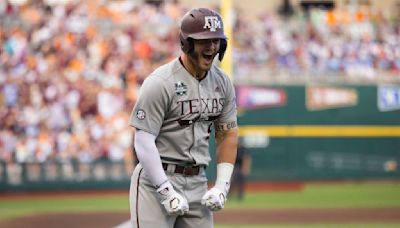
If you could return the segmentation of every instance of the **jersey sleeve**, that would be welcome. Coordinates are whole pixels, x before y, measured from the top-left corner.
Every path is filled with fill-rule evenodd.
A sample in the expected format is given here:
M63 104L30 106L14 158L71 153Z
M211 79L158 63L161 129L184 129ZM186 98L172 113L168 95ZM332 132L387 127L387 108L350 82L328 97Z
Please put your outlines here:
M215 122L215 126L216 130L226 130L237 127L237 114L236 97L234 87L232 82L227 77L225 83L226 84L225 89L226 87L225 96L225 100L221 115L219 117Z
M155 135L158 135L164 119L168 105L168 90L162 78L155 76L149 76L143 83L140 89L138 99L132 111L130 119L130 125L134 127L145 131Z

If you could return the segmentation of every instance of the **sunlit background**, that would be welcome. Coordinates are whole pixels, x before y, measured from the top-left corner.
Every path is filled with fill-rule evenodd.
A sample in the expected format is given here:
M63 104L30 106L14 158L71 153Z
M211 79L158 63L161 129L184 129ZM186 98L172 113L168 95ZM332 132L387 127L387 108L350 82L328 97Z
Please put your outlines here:
M399 165L400 158L400 0L326 0L322 1L302 0L223 0L219 1L195 0L85 0L0 0L0 193L72 190L102 190L107 189L128 191L131 172L136 164L132 146L133 129L129 125L129 117L143 80L157 67L179 56L181 52L179 44L179 20L186 11L194 7L209 7L222 13L228 38L228 51L221 65L235 83L239 117L240 139L252 158L251 172L248 177L249 189L274 184L315 181L389 181L397 183L400 177ZM215 163L207 171L211 181L215 176Z

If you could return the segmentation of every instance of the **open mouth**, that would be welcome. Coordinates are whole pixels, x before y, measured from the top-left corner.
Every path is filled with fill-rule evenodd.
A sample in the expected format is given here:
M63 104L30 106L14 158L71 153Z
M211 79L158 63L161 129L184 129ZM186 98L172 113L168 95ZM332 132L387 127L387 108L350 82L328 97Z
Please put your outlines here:
M201 55L204 56L202 57L209 61L213 61L212 60L214 56L213 54L205 54Z

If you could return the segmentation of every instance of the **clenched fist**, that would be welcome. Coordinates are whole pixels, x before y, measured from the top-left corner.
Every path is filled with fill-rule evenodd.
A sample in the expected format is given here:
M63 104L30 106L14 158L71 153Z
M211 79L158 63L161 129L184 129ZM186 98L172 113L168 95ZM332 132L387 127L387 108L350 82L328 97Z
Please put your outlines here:
M169 215L183 215L184 213L189 211L189 206L187 200L182 196L175 191L173 187L169 181L167 181L158 188L157 191L161 199L161 202Z
M212 211L217 211L223 209L226 201L227 200L227 196L229 189L230 185L229 182L217 182L215 186L206 192L202 199L201 203L206 206Z

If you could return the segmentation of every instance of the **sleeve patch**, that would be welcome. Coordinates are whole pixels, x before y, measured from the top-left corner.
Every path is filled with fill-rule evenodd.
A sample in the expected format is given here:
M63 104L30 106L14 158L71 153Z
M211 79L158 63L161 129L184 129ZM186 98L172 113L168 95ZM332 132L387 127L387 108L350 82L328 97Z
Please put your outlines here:
M141 120L145 119L146 115L145 111L141 109L139 109L136 114L137 118Z

